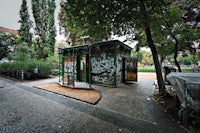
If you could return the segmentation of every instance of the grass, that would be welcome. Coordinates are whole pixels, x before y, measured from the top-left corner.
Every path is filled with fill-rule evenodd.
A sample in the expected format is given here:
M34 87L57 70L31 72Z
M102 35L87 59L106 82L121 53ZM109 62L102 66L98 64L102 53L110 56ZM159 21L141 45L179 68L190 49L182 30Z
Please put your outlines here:
M155 70L154 66L146 66L142 67L138 67L138 72L155 72Z
M155 70L154 66L143 66L145 67L141 66L138 66L138 72L155 72ZM194 70L194 71L188 66L189 67L181 67L182 72L194 72L198 72L198 70Z
M182 68L182 70L181 68L182 72L199 72L197 69L193 71L191 68Z

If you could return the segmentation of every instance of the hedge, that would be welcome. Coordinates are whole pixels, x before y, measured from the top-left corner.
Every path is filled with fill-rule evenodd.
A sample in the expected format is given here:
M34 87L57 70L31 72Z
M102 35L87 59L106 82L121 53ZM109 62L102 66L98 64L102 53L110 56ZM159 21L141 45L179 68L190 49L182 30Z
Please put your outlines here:
M14 78L19 70L23 70L24 74L25 79L26 78L30 78L30 76L33 76L33 71L34 67L38 67L39 71L39 75L42 76L47 76L51 74L51 71L53 68L52 62L41 60L26 60L28 61L24 61L12 62L0 64L0 73L1 75L14 76Z

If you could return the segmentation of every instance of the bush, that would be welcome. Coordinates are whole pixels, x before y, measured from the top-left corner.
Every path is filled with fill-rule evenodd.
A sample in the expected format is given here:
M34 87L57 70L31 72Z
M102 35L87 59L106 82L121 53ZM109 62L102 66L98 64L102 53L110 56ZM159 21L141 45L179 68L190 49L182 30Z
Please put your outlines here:
M16 77L16 75L18 70L23 70L24 72L24 77L27 78L31 78L29 77L33 76L33 69L34 67L38 67L39 71L39 75L42 76L47 76L51 74L51 69L53 69L53 66L51 61L37 60L33 59L33 60L20 61L16 62L12 62L0 64L0 74L9 76L13 76L13 72ZM12 75L8 75L11 73L12 73Z
M55 76L61 75L61 71L59 74L59 69L53 69L52 71L51 69L51 74Z

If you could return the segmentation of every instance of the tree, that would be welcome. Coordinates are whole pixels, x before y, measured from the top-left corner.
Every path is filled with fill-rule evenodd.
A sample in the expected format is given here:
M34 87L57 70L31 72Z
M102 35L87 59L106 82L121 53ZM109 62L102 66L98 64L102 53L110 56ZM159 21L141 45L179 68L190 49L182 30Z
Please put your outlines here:
M29 47L31 47L32 41L32 32L31 34L30 30L32 26L32 20L31 22L27 7L27 2L26 0L22 0L22 3L20 11L20 18L19 23L21 23L19 31L19 35L22 41L22 42L26 42L27 43Z
M63 32L60 34L64 34L65 36L68 40L71 39L72 45L80 45L81 43L81 39L79 38L83 35L84 37L84 32L78 28L74 28L76 24L75 23L77 22L72 22L75 24L71 25L70 25L71 23L68 24L68 21L72 20L67 15L64 8L65 6L65 4L63 2L59 5L61 5L59 16L58 20L59 19L60 32Z
M83 29L78 26L79 25L78 22L74 21L72 22L68 22L72 20L68 15L64 8L65 8L65 4L63 2L59 5L61 5L59 16L59 24L62 31L61 31L65 36L68 40L71 40L73 46L78 45L80 45L81 44L83 40L81 40L81 36L82 37L86 35L88 34L86 33L85 33L87 29Z
M54 23L54 18L55 4L55 0L32 0L32 7L33 15L35 22L35 34L38 35L40 41L37 41L41 43L40 47L42 52L42 58L46 58L50 55L48 54L53 54L54 50L55 39L56 33Z
M200 1L196 0L191 0L187 1L179 1L178 3L181 9L182 9L186 10L185 14L182 17L187 24L194 28L200 28L200 14L199 10L200 8L199 4L200 6Z
M0 60L3 58L7 57L15 51L15 45L18 44L18 40L19 40L16 35L3 33L0 32Z
M106 36L110 36L111 34L111 30L109 26L107 23L102 15L103 14L98 14L100 10L98 10L98 5L97 7L98 2L94 2L90 3L89 1L81 2L77 1L69 1L66 3L62 3L62 8L65 10L64 15L64 21L66 28L71 34L71 35L75 37L84 36L90 36L90 39L93 40L101 40ZM70 6L66 5L70 2ZM79 40L75 38L74 38L74 40ZM71 14L76 13L73 15ZM87 15L89 16L84 16ZM83 6L83 10L82 8Z
M28 47L27 43L24 42L20 44L16 47L15 53L14 51L14 56L11 58L17 61L25 61L29 59L30 59L31 54L30 53L29 47Z
M6 43L5 34L1 33L0 34L0 60L2 60L5 56L6 58L9 52L8 45Z
M157 28L155 28L159 31L156 33L164 33L164 36L162 36L166 38L161 40L168 40L168 45L164 48L166 49L170 48L170 45L174 44L173 48L174 50L174 61L177 67L179 72L181 72L181 68L177 59L178 55L178 51L183 50L185 50L190 49L188 50L193 51L192 45L193 43L198 37L196 34L196 29L193 29L187 24L183 21L182 17L185 14L186 10L180 8L180 3L178 4L175 2L173 2L160 8L160 13L157 15L160 20L161 26Z
M80 29L86 32L84 33L98 39L100 36L110 34L112 31L114 34L125 35L130 32L130 29L134 29L137 31L143 31L143 35L145 35L147 44L150 48L152 53L156 71L158 84L160 94L166 94L164 81L162 76L161 67L158 57L158 53L152 37L152 29L157 26L155 21L157 17L155 13L158 13L161 6L165 5L164 0L161 1L159 0L150 1L152 0L145 1L141 0L125 1L120 0L110 1L105 0L97 1L92 1L88 0L84 1L78 1L68 0L65 6L66 15L70 19L66 21L68 24L74 26L74 29Z
M48 42L50 49L51 53L54 53L54 47L55 43L56 31L54 22L55 22L54 18L54 14L56 6L55 4L55 0L49 0L47 1L48 7Z
M137 61L141 63L144 57L144 51L140 51L138 50L137 52L137 49L133 49L131 53L131 57L133 57L137 59Z
M40 49L42 52L44 48L47 47L48 47L47 40L47 30L48 16L46 6L47 6L46 1L46 0L42 1L44 0L32 0L32 9L33 15L35 22L35 34L39 36L38 37L41 41L40 40L42 47L40 47ZM47 56L43 51L42 54L41 58L46 58L48 57L48 53Z
M184 65L187 65L196 64L198 60L197 59L197 54L193 55L194 54L189 54L185 57L180 56L182 57L178 57L179 62Z
M196 51L197 52L199 62L200 60L200 53L198 52L196 50L196 49L192 47L196 44L200 44L200 39L199 40L200 32L200 5L200 1L196 0L192 0L188 1L181 1L179 4L180 8L181 8L186 11L184 15L182 15L182 17L184 21L190 27L189 31L188 29L183 32L188 33L183 36L181 40L182 42L180 43L184 43L189 49L192 54L195 55ZM200 45L196 48L199 49L200 47Z

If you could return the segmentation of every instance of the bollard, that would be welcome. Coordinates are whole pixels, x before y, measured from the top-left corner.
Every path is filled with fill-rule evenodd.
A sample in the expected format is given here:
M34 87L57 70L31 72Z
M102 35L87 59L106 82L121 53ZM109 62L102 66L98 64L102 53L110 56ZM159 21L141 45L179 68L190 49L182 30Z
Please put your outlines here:
M34 67L33 70L35 80L36 79L38 75L39 71L38 67Z
M21 79L23 82L24 78L24 71L22 69L21 74Z

